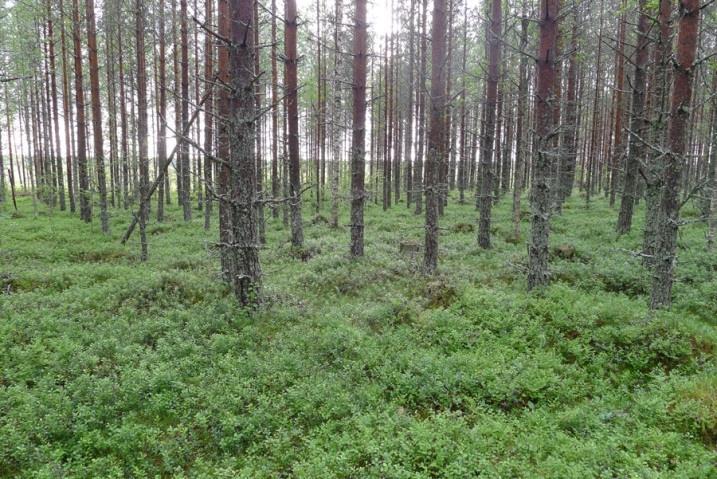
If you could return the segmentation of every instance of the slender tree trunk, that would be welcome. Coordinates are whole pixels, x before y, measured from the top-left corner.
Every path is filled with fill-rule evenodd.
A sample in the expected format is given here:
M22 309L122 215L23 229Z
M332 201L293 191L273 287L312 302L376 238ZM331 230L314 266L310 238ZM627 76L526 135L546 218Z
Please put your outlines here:
M78 159L80 198L80 215L82 220L86 222L91 222L92 216L89 186L89 179L87 167L86 146L86 137L84 88L81 41L79 9L79 0L73 0L73 32L74 54L75 82L77 118L77 139L78 145L76 154Z
M690 117L690 107L692 96L692 82L694 74L696 53L699 36L700 0L682 0L679 7L680 16L676 55L673 74L674 79L671 102L670 117L667 135L668 151L665 160L665 170L663 176L664 185L660 202L660 227L658 233L655 268L651 294L651 309L666 308L671 306L674 271L676 260L677 235L679 224L679 190L682 168L686 151L686 131Z
M278 125L279 108L277 54L277 24L276 19L277 13L276 4L276 0L272 0L271 5L271 80L272 103L271 114L272 133L271 137L272 141L271 152L272 157L271 164L271 173L272 199L275 201L280 197L280 192L278 150L278 139L279 134ZM272 207L272 217L277 219L279 214L278 208L274 204Z
M404 161L406 182L405 181L407 207L410 208L413 195L412 191L413 176L412 159L414 136L413 138L414 110L413 100L414 90L415 48L414 15L416 0L411 0L409 15L409 25L408 40L409 46L408 71L408 78L407 101L406 114L407 112L404 152L405 157Z
M638 22L637 47L634 64L635 68L634 78L631 82L633 90L630 123L630 135L628 139L628 149L621 206L618 218L617 229L618 234L624 234L630 231L632 222L634 204L636 200L637 186L637 177L639 165L644 159L644 144L646 124L645 117L645 94L647 79L646 70L649 57L648 16L646 0L640 0L639 5L640 14Z
M590 149L588 155L585 190L586 194L586 204L589 205L593 188L595 167L598 160L598 140L601 127L600 112L601 110L600 103L602 84L601 80L602 76L602 46L604 15L604 0L600 0L600 23L598 36L597 59L597 64L595 69L596 75L595 91L593 100L592 123Z
M159 25L159 36L158 41L159 45L158 66L159 85L158 92L158 116L159 128L157 140L157 150L158 164L163 165L166 161L166 147L167 125L166 121L167 113L167 106L166 91L167 87L166 76L166 48L165 25L165 0L159 0ZM163 181L158 185L157 212L157 221L161 222L164 221L164 211L165 199L169 192L165 188L167 182ZM207 4L211 6L212 0L207 0Z
M667 109L670 78L669 70L672 54L672 32L671 17L673 5L673 0L660 0L658 17L659 33L655 54L655 69L653 93L651 103L653 107L651 136L652 142L661 145L665 144L664 134L669 116ZM653 266L655 262L660 223L660 200L665 163L661 153L652 152L648 160L648 164L642 174L646 179L645 201L646 205L646 212L643 241L643 252L646 266Z
M712 96L712 122L711 145L711 157L708 175L710 196L709 201L707 247L709 251L713 251L715 242L717 235L717 96ZM717 69L713 74L713 91L717 91Z
M75 212L76 208L75 192L73 178L73 167L72 169L73 156L71 150L71 144L70 111L71 109L70 90L67 67L68 63L67 58L67 52L64 23L64 15L63 0L58 0L60 18L63 24L63 28L60 28L61 42L62 67L63 109L64 130L66 169L69 205L71 214Z
M434 0L431 55L432 70L431 79L431 120L428 141L428 153L426 161L425 184L426 196L424 269L427 274L434 274L437 268L439 227L438 222L438 204L441 199L441 191L439 174L442 155L445 155L444 128L446 96L446 65L444 61L446 53L446 0Z
M303 243L303 232L301 210L301 175L299 153L298 91L297 78L297 34L298 20L295 0L286 0L285 9L285 77L288 115L289 176L291 221L292 243L295 247L301 247Z
M189 72L188 49L188 25L187 0L180 0L180 17L181 85L181 123L182 127L179 131L185 131L188 122L189 112ZM179 140L181 144L179 160L181 164L180 180L182 185L181 192L181 201L183 212L184 222L190 221L192 215L190 194L191 190L191 180L190 159L189 150L187 142L180 138Z
M423 0L421 18L420 48L419 71L419 85L417 93L418 105L418 140L415 169L413 176L413 191L415 202L415 214L420 215L422 211L423 200L424 170L423 166L424 160L425 130L425 104L427 57L427 0Z
M531 195L532 218L531 223L531 240L529 246L528 290L532 290L547 286L550 277L548 268L551 196L550 191L550 180L551 164L554 160L551 152L553 129L557 126L553 124L554 117L551 103L554 99L556 74L556 52L558 32L558 16L560 5L560 0L541 0L540 35L538 51L536 105L537 121L536 130L538 152L534 159L533 180Z
M366 195L364 186L365 168L365 123L366 101L366 69L368 52L367 35L366 0L356 0L353 39L353 81L352 85L353 99L351 172L351 189L352 193L351 210L351 233L350 254L355 258L364 256L364 204Z
M459 204L465 204L465 190L467 186L467 170L468 164L467 159L466 116L467 112L466 107L466 78L468 23L468 7L467 2L464 2L464 17L462 47L462 53L461 96L460 125L460 154L458 168L458 176Z
M610 174L609 197L609 203L611 207L614 205L618 186L619 173L621 169L621 161L624 156L623 143L623 131L622 122L624 113L623 108L623 98L625 71L625 40L627 27L626 14L626 0L622 0L621 8L623 12L621 16L618 37L618 47L616 53L615 103L612 165ZM640 44L640 33L638 30L638 49L641 49ZM633 85L633 102L634 100L635 85ZM623 186L623 195L626 195L626 190ZM645 50L644 54L647 55L646 46L642 50ZM626 171L629 166L626 159ZM627 170L624 177L627 182ZM632 114L634 119L634 105ZM643 106L644 104L644 91L643 93ZM644 77L644 66L642 73Z
M120 102L120 127L121 131L122 171L122 185L123 205L124 209L129 209L129 191L130 185L129 166L130 160L128 136L129 132L126 102L124 66L123 52L124 46L122 39L122 29L117 27L118 37L118 65ZM117 12L118 18L121 18L120 3L117 1Z
M528 92L527 61L526 55L521 55L519 62L519 85L517 109L516 142L516 156L513 198L513 235L516 242L520 239L521 233L521 199L524 179L523 176L524 171L525 151L524 125L526 114L526 108ZM528 33L529 19L527 16L525 3L524 2L521 22L520 45L520 51L526 51L528 43Z
M565 111L561 142L564 151L560 157L561 165L559 169L560 173L560 181L559 202L563 204L572 193L574 184L577 159L578 138L580 133L579 124L577 84L578 80L578 54L580 46L578 42L578 25L580 21L577 5L573 9L573 23L571 37L571 52L569 61Z
M339 203L340 171L340 162L342 146L341 140L342 136L342 114L341 77L342 70L341 35L341 27L343 19L343 0L335 0L335 7L334 30L334 62L332 78L332 90L333 94L332 111L332 123L331 127L333 152L330 166L331 184L331 214L330 225L333 229L338 227Z
M489 61L487 81L487 92L485 108L485 135L482 142L481 161L481 182L479 194L479 208L480 212L478 234L477 240L480 247L486 249L491 247L490 236L491 213L493 190L493 170L491 166L491 162L495 140L494 136L496 115L499 72L501 56L502 4L502 0L491 0L490 28L486 35Z
M52 103L52 111L54 130L54 141L56 153L56 164L58 192L60 208L63 212L66 208L63 168L60 141L59 112L57 94L55 45L54 38L52 15L49 1L48 4L48 30L49 46L50 68L50 87Z
M143 0L135 0L136 42L137 82L138 116L138 131L140 196L141 200L139 220L141 243L141 261L146 261L148 254L146 228L149 212L147 197L149 182L148 135L147 94L146 65L144 37L144 19L145 13Z
M213 94L214 72L214 57L213 38L209 33L205 33L204 50L204 55L205 59L204 66L205 96L207 94L206 110L204 118L204 148L205 152L204 163L204 229L209 231L212 214L213 200L212 196L213 192L213 167L211 158L214 142L214 112L213 107L214 103ZM205 0L205 22L210 29L213 24L213 0Z
M109 234L109 223L107 199L106 177L104 160L102 123L100 97L98 53L96 38L96 34L94 4L94 0L86 0L86 10L88 45L88 56L90 71L90 83L93 135L95 160L99 194L101 226L103 233Z

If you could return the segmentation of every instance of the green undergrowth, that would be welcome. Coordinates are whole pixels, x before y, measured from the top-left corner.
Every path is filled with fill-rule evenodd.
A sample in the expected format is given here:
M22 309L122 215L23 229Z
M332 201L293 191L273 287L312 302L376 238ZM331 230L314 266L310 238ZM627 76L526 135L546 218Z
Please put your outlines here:
M638 257L642 209L637 212L635 232L620 238L613 233L616 212L600 199L587 208L577 195L553 221L551 261L554 284L540 296L525 293L526 243L530 215L524 214L522 240L512 241L510 201L504 198L495 209L491 250L477 248L473 206L451 203L441 219L440 274L428 279L420 273L421 252L401 251L401 244L422 245L422 220L400 202L387 213L370 203L366 220L366 258L354 262L347 257L348 227L333 228L306 212L304 249L292 248L280 220L267 220L267 245L261 250L265 303L253 313L239 309L219 278L215 227L205 233L199 212L191 223L183 224L180 211L170 207L167 222L149 226L150 259L140 263L137 237L124 247L118 241L130 214L113 211L110 238L101 235L97 222L88 225L58 210L34 216L30 202L21 198L21 214L0 212L0 476L29 478L86 477L403 478L717 478L717 257L704 251L704 226L690 223L681 234L674 310L649 316L646 306L650 280Z

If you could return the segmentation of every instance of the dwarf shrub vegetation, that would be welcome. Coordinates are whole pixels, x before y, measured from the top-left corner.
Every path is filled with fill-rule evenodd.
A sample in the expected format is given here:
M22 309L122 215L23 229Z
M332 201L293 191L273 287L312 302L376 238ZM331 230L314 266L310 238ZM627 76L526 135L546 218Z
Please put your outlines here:
M265 302L257 312L241 311L220 279L214 232L203 232L200 218L184 225L180 211L171 209L166 223L149 227L150 260L140 264L136 242L123 247L117 242L129 215L114 212L112 237L103 237L96 223L88 225L57 211L34 217L28 199L21 200L22 214L0 214L0 476L28 478L146 477L307 478L717 478L717 328L717 258L704 254L704 227L695 223L682 229L674 310L649 316L646 307L649 279L638 258L628 253L641 245L640 224L625 238L612 235L615 212L598 200L588 210L576 197L554 221L553 245L566 246L551 258L554 283L542 296L525 293L525 242L508 243L511 213L507 199L496 207L494 249L481 251L469 226L475 215L472 206L451 203L442 219L440 274L430 279L419 274L420 257L399 252L401 241L422 242L422 222L400 203L386 214L369 205L366 222L366 258L353 262L347 258L348 231L307 217L305 254L296 255L280 222L267 221L268 242L261 254L265 286Z

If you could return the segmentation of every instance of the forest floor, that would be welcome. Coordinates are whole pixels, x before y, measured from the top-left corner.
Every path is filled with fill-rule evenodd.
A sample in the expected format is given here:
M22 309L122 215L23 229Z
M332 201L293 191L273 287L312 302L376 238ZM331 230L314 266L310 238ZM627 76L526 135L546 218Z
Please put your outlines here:
M541 296L525 292L526 245L507 242L511 227L510 199L503 198L495 210L492 250L480 250L470 226L477 217L473 205L450 204L442 221L440 276L425 279L419 272L420 259L399 252L400 241L422 242L422 217L415 217L402 202L386 213L372 203L367 210L365 260L348 260L348 228L331 229L304 206L306 249L297 255L280 220L267 219L267 245L261 253L266 301L253 315L239 309L220 280L215 248L216 223L205 233L200 213L187 225L174 204L165 223L149 225L150 257L146 264L138 260L138 235L125 247L118 240L129 220L129 212L112 211L110 238L100 234L98 221L88 225L65 213L42 210L35 218L29 198L21 198L21 214L0 211L0 477L421 478L717 478L717 255L705 253L704 225L692 222L682 229L673 311L650 316L646 307L650 277L632 251L640 250L643 209L638 210L634 233L618 239L614 233L615 211L601 198L588 209L576 194L553 224L553 285ZM693 220L697 213L690 205L685 214ZM525 213L524 238L530 227Z

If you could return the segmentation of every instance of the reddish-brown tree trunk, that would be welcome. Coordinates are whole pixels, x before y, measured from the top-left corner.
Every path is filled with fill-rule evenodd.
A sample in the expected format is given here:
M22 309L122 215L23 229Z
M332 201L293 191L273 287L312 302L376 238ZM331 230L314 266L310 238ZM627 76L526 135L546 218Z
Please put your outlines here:
M618 42L616 54L614 119L613 150L611 161L609 201L610 206L614 206L618 184L618 180L621 169L621 161L625 157L623 147L623 138L624 136L622 122L624 114L623 96L625 73L625 40L627 27L626 12L626 0L622 0L621 8L623 12L621 16L618 37ZM633 93L636 87L633 84ZM625 194L625 190L623 186L623 195Z
M551 136L556 125L553 124L554 117L551 105L555 95L556 65L556 54L558 31L558 17L560 0L541 0L540 36L537 59L537 77L536 108L537 122L535 130L538 150L534 156L533 179L531 194L531 240L529 246L528 290L545 287L549 282L549 272L548 268L551 196L550 191L550 179L551 165L554 159L550 149L553 144Z
M653 309L671 306L673 280L676 257L677 235L679 224L679 188L686 147L687 128L690 117L690 107L692 96L692 82L694 74L696 53L699 36L700 0L682 0L679 6L679 28L677 40L676 56L673 72L674 81L673 85L667 139L668 150L665 161L662 196L660 202L660 226L658 234L655 264L655 273L653 279L650 304Z

